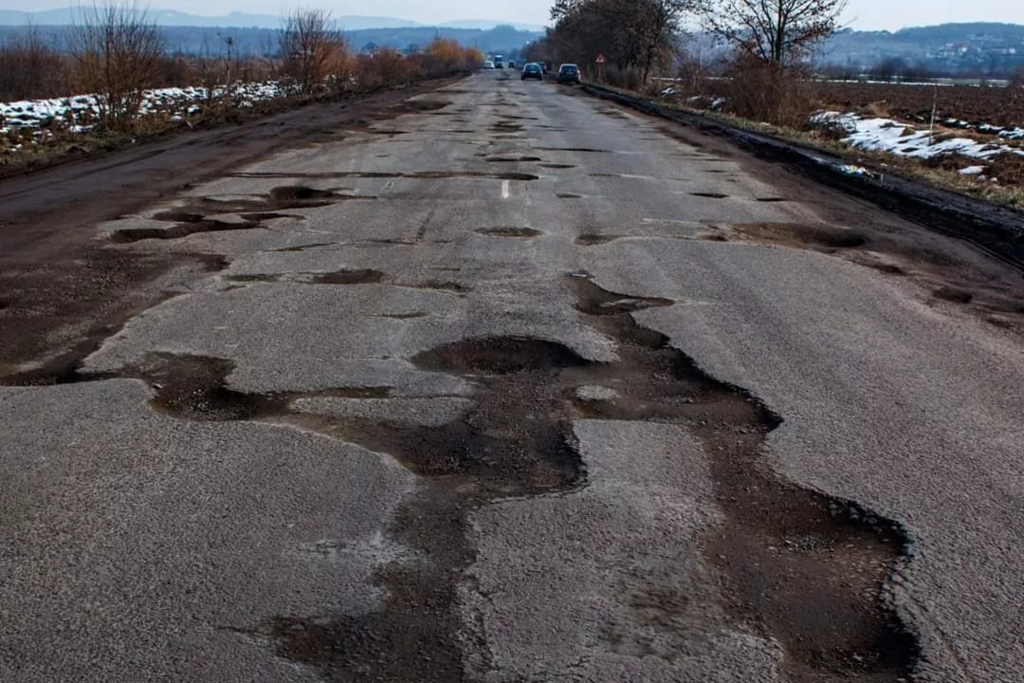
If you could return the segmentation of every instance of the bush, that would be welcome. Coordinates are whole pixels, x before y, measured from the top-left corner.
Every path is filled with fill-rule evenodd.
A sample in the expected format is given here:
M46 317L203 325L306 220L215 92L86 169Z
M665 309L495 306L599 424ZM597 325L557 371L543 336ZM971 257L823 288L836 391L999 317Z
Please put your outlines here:
M639 68L620 68L611 64L605 66L602 72L602 77L605 82L614 87L632 90L639 90L644 85L643 70Z
M13 100L44 98L67 94L69 86L69 67L68 60L47 44L37 30L32 26L26 32L11 36L0 48L0 99L8 101Z
M144 89L149 88L159 77L159 66L164 53L162 35L145 10L127 1L123 4L83 9L71 31L70 46L75 68L76 83L84 93L95 93L99 96L100 124L107 129L128 130L134 125L142 103Z
M757 61L749 59L740 59L733 63L731 71L731 81L727 96L729 111L743 118L799 129L806 129L809 118L816 108L813 85L808 71L800 67L784 67L774 63Z
M360 88L369 89L398 85L414 78L418 71L415 60L406 60L398 51L391 49L382 49L370 54L361 54L357 57L354 68L354 77Z

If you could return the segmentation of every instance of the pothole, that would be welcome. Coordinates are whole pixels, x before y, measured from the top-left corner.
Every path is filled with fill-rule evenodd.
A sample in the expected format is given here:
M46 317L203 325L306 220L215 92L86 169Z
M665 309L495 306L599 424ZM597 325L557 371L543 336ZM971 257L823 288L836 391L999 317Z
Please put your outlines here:
M408 320L429 317L428 313L424 311L414 311L416 312L402 313L395 313L379 314L377 317L399 320Z
M285 218L290 219L305 221L306 217L300 215L275 212L256 212L241 214L240 217L247 221L259 223L260 222Z
M583 198L583 195L578 194L574 193L562 192L557 192L556 197L563 199L578 199Z
M777 640L785 650L784 668L794 681L844 681L856 676L877 676L871 680L909 679L920 653L916 639L901 623L882 595L891 576L905 559L906 537L898 525L852 502L828 497L776 478L760 461L765 437L782 422L744 391L708 378L686 355L670 346L668 337L637 324L629 312L654 305L666 305L665 300L633 297L601 289L588 277L579 275L568 279L590 324L620 342L616 390L620 396L607 401L582 401L578 408L587 415L602 419L663 421L687 424L703 443L710 462L716 500L726 519L722 526L709 533L706 543L707 557L726 577L727 608L735 620Z
M531 371L548 371L561 368L585 366L590 363L560 343L526 337L500 337L468 339L424 352L412 359L414 364L423 369L458 374L475 374L479 373L497 375Z
M418 100L410 100L395 108L399 109L407 107L412 110L427 112L435 112L452 104L450 100L420 99Z
M583 246L591 246L605 244L624 237L621 235L605 235L588 233L579 235L575 240L575 244Z
M451 292L459 294L465 294L471 292L472 288L467 285L455 281L435 280L429 280L413 286L423 289L428 289Z
M538 147L539 151L556 151L580 153L593 153L602 154L613 153L607 150L583 147Z
M329 273L318 275L311 279L314 284L326 284L345 285L381 283L386 275L379 270L371 269L355 269L353 270L341 270Z
M933 292L933 296L938 299L954 303L964 304L968 304L972 302L974 298L973 293L963 289L946 286L937 288Z
M191 421L234 421L279 418L290 413L290 404L297 398L327 397L361 399L381 399L391 396L391 387L371 386L342 387L310 392L287 392L260 394L239 392L228 387L227 379L236 365L228 359L194 355L161 353L150 353L141 363L119 370L115 376L143 380L153 388L155 395L149 403L156 412ZM82 381L115 377L111 372L97 375L83 375Z
M905 556L906 537L898 525L852 502L825 496L777 478L761 460L766 437L781 420L741 389L710 379L663 334L637 324L631 313L672 304L672 300L618 293L599 287L585 272L566 277L584 322L618 343L616 362L592 362L558 341L514 336L472 338L436 347L409 359L420 370L460 376L473 384L472 406L459 420L430 427L383 420L296 414L289 407L297 395L248 396L225 387L230 361L156 354L137 370L158 390L153 407L182 418L231 420L272 417L387 453L422 477L416 494L397 513L386 534L418 555L416 566L400 563L383 566L375 577L387 596L380 610L356 615L327 610L313 615L281 615L267 621L257 635L271 639L278 655L318 668L329 680L443 683L465 680L457 583L474 557L466 536L466 513L492 500L571 491L586 477L573 437L572 422L581 418L684 424L703 443L723 520L704 540L707 559L723 574L726 608L736 622L778 642L784 651L783 669L796 683L837 683L856 677L873 680L909 679L919 656L918 644L881 596L883 587ZM390 396L388 388L334 389L379 397ZM670 612L685 599L663 605Z
M548 169L568 169L577 168L577 166L572 164L556 163L544 163L539 166Z
M231 222L215 220L192 220L188 222L178 223L168 228L127 228L114 231L110 236L111 241L117 243L134 243L142 240L153 239L167 240L180 239L196 233L249 230L262 227L258 222Z
M344 195L331 190L321 190L305 186L299 185L295 186L284 186L272 188L267 195L275 202L304 202L312 200L328 199L333 200L356 199L366 199L371 197L363 195Z
M541 157L527 156L512 157L506 156L495 156L486 158L485 161L493 163L505 163L528 162L537 162L541 161Z
M474 231L479 234L498 237L525 238L537 237L545 234L541 231L533 228L517 227L494 227L490 228L481 228Z
M855 230L827 225L814 225L794 223L753 223L751 224L735 224L730 227L735 231L756 239L779 242L795 246L815 246L830 249L849 249L865 246L869 241L867 236Z
M729 195L720 193L710 192L691 192L690 195L696 197L716 199L725 199L729 197Z

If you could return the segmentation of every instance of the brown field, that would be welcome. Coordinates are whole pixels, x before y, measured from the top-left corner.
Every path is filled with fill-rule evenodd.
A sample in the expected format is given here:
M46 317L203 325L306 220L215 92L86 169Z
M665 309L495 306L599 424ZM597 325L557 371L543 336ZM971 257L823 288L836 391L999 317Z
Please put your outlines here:
M987 124L1004 127L1024 127L1024 88L961 86L945 86L855 83L820 83L816 85L816 95L824 107L845 111L869 113L911 121L926 121L930 119L933 102L937 96L938 120L955 119L965 121L974 125Z

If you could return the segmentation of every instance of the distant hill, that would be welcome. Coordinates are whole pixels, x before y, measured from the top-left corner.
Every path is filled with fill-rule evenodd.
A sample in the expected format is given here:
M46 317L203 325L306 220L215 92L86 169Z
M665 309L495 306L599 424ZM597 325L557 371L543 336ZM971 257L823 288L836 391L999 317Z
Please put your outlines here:
M149 15L158 25L182 27L255 28L279 28L282 24L282 18L276 15L256 14L236 11L222 16L208 16L194 15L173 10L149 9ZM0 10L0 26L22 26L30 21L35 25L58 26L73 24L77 10L70 8L33 12L13 10ZM332 17L338 26L347 31L372 29L421 28L426 26L416 22L390 17L352 15L341 15ZM461 20L442 24L440 28L489 30L505 23L493 20ZM542 26L513 24L516 29L535 32L544 30Z
M1024 26L1011 24L989 23L961 23L907 28L895 32L842 30L830 39L819 53L820 63L849 65L854 68L869 68L885 60L899 60L926 70L959 73L973 72L979 75L994 76L1002 74L1024 64Z
M522 24L511 22L505 22L490 20L462 20L444 23L439 26L445 28L459 28L488 30L503 25L511 25L516 29L522 31L541 33L545 30L543 26L532 24Z
M385 47L408 51L423 47L438 37L455 40L465 47L476 47L486 53L515 54L528 43L542 36L539 32L520 31L510 26L501 26L487 30L472 29L420 27L379 28L344 31L345 38L353 50L369 50ZM231 37L233 51L239 55L274 55L278 48L279 28L256 28L185 26L161 26L166 52L174 53L217 56L226 54L227 47L226 38ZM66 49L68 26L40 25L35 28L51 46L59 50ZM0 44L9 37L26 31L25 25L6 26L0 25Z

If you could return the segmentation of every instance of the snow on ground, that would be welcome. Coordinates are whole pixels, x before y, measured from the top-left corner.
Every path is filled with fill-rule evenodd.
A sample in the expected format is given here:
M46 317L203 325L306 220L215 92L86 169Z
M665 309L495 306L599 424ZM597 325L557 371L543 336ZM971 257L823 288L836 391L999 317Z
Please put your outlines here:
M927 129L919 130L915 126L890 119L862 117L855 114L827 111L813 115L811 121L813 125L839 127L846 133L843 141L855 148L867 151L877 151L917 159L928 159L955 154L984 162L1002 154L1013 154L1024 155L1024 150L995 141L985 142L966 137L951 136L948 132L938 130L933 134ZM988 127L994 129L991 133L1007 139L1021 139L1024 135L1024 130L1016 129L1008 130ZM971 166L961 172L967 175L978 175L984 171L984 167Z
M71 97L0 103L0 135L6 135L18 129L38 129L56 125L73 132L85 132L100 112L100 100L98 95L77 95ZM144 91L140 116L163 114L170 116L172 120L181 121L202 111L203 104L211 100L211 92L203 87L157 89ZM289 87L275 81L259 83L241 83L232 85L230 95L236 106L250 107L259 102L267 101L293 94ZM212 98L219 99L227 94L226 88L222 86L213 90Z

